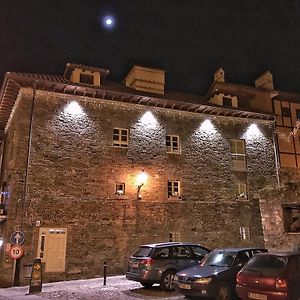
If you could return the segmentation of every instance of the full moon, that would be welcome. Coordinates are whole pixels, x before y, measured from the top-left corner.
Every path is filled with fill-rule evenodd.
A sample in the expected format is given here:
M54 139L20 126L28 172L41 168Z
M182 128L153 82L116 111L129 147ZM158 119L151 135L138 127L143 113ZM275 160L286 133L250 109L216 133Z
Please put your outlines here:
M113 28L115 24L115 20L114 19L112 16L108 16L104 17L103 21L103 25L107 28Z

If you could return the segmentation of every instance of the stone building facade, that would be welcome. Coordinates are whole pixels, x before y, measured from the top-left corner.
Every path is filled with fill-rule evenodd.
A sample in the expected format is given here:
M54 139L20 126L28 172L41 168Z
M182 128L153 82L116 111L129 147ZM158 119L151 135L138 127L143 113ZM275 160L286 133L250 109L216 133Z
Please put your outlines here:
M3 131L1 180L2 201L1 237L3 241L0 257L0 285L27 284L30 265L35 257L41 257L44 264L44 281L94 277L102 274L103 263L107 261L109 274L123 273L129 256L139 244L172 240L196 242L210 248L247 245L264 246L263 230L258 199L254 196L259 189L278 184L273 136L274 126L274 116L266 114L205 104L202 97L165 91L164 86L164 71L135 66L129 74L130 80L124 85L111 82L105 79L109 71L78 65L68 65L64 77L57 76L11 73L6 74L1 93L0 121ZM14 231L21 231L25 234L24 255L15 261L8 256L11 246L10 236ZM138 182L140 173L148 177L146 182Z

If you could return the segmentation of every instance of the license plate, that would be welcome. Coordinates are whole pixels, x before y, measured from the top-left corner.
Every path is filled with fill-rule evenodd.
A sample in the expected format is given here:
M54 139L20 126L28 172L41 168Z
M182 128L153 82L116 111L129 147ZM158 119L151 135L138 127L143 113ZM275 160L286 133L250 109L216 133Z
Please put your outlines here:
M139 264L137 263L131 263L131 267L134 268L138 268Z
M187 284L179 284L178 287L182 289L191 289L191 285Z
M267 295L254 293L248 293L248 298L251 299L263 300L267 300Z

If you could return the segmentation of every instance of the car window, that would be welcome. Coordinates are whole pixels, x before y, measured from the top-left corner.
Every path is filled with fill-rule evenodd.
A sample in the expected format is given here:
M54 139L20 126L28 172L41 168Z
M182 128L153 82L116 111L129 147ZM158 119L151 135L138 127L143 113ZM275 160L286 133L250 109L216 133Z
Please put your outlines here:
M201 257L205 256L208 252L207 250L202 248L202 247L197 246L193 246L191 247L195 255L196 254L197 256L201 256Z
M145 257L150 256L150 252L151 254L152 248L150 247L140 247L133 255L133 256L138 257Z
M165 248L158 248L154 256L156 258L165 258L169 257L170 249L167 247L163 247Z
M172 248L173 251L172 255L173 257L182 258L188 258L192 257L192 253L190 248L186 246L177 246Z
M263 256L257 255L252 258L244 268L244 270L249 271L253 271L258 272L262 275L266 275L271 276L279 274L283 269L287 263L288 259L287 257L278 256L274 255Z
M250 256L249 257L250 253L247 251L241 251L243 252L239 252L236 257L235 262L236 265L241 264L243 265L249 260Z
M232 264L236 255L236 253L235 252L221 251L216 250L211 252L204 258L204 259L201 264L203 266L207 266L207 265L211 266L226 267L230 267Z
M253 249L252 252L253 256L258 253L267 252L267 250L265 249Z

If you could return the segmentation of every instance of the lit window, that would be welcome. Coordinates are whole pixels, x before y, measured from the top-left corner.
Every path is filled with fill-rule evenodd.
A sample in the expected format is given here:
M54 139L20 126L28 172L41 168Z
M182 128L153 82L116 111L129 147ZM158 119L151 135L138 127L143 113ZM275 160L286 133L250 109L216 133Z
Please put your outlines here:
M232 139L231 141L230 139L231 152L233 161L234 160L240 160L245 161L245 141L241 139L237 140Z
M300 205L290 205L292 206L287 206L283 207L284 225L286 233L287 232L300 232Z
M180 196L180 181L168 181L168 196L171 197L173 196L178 197Z
M127 148L128 146L128 129L118 128L114 128L113 131L113 146Z
M125 195L125 183L116 183L116 194L119 195Z
M247 184L245 183L238 183L237 186L237 198L247 199Z
M94 76L89 74L81 73L80 74L80 83L89 84L93 85L94 83Z
M178 154L180 153L179 136L175 135L167 135L166 137L166 141L167 153L174 153Z
M245 240L250 241L250 231L249 227L240 227L240 234L241 240Z
M291 117L291 113L290 108L286 107L282 107L282 116L285 117L289 117L287 118Z

